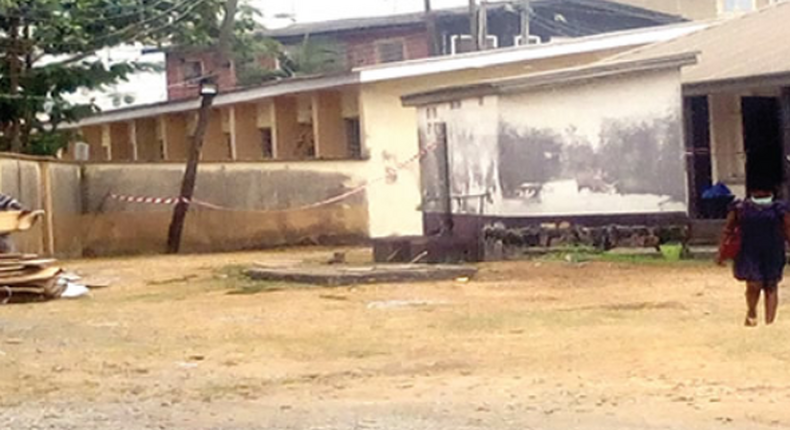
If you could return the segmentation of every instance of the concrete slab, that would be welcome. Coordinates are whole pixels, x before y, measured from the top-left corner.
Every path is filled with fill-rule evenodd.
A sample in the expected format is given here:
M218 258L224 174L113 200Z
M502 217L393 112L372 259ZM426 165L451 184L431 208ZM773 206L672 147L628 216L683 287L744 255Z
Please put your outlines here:
M409 264L405 265L347 266L307 266L285 267L256 267L249 269L246 273L251 279L267 281L280 281L330 286L388 283L439 281L473 277L477 272L476 268L469 266L439 265Z

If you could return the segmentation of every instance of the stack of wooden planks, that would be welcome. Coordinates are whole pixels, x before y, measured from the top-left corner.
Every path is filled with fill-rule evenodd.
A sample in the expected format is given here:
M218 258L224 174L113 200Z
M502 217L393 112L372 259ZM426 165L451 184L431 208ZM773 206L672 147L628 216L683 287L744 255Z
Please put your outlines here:
M24 254L0 254L0 304L9 303L44 301L59 298L63 293L67 285L62 278L63 270L56 266L57 260L41 258L36 255Z

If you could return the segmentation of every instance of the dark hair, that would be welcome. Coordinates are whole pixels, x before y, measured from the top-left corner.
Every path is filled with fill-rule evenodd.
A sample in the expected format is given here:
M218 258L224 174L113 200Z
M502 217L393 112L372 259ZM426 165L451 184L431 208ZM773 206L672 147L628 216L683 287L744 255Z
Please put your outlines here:
M769 178L753 175L756 177L749 178L747 185L747 191L750 193L757 191L767 191L776 194L778 190L777 182Z

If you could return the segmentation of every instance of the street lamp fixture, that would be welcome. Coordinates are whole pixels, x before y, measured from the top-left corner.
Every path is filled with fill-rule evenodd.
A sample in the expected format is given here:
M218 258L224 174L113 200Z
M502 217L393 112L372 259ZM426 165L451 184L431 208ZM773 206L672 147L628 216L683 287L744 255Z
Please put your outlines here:
M218 85L214 81L213 79L208 78L201 81L200 86L200 95L204 97L212 97L217 95L219 91Z

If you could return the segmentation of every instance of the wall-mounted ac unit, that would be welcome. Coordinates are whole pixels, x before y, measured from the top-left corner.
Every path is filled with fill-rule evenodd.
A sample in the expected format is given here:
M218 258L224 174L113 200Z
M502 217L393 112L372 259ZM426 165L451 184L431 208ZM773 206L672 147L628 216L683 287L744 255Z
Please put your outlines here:
M460 54L474 51L473 46L473 40L471 35L453 35L451 38L451 55ZM498 38L494 35L486 35L487 49L494 49L498 48Z
M526 45L537 45L542 43L542 39L539 36L531 35L528 38L528 43L527 41ZM514 45L516 46L520 46L525 45L521 42L523 42L523 37L522 35L518 35L514 37Z

